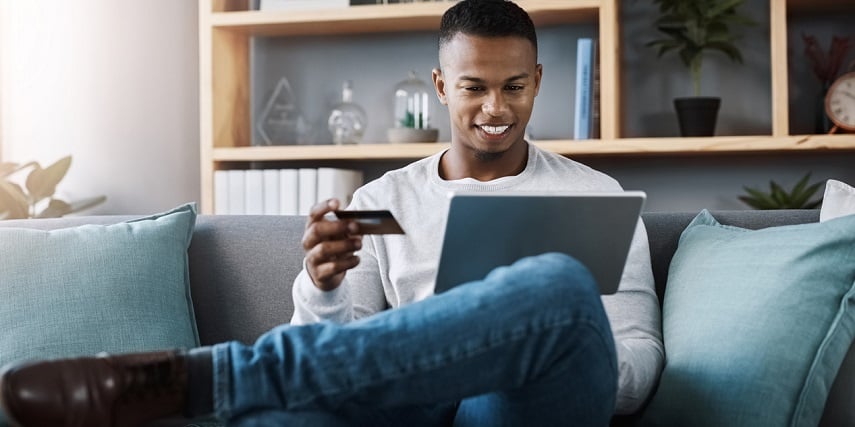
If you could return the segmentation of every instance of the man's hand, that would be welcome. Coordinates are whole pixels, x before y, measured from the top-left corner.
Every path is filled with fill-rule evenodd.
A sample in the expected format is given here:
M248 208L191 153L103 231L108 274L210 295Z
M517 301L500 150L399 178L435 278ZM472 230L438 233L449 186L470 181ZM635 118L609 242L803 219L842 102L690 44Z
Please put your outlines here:
M362 247L362 237L359 233L359 225L352 221L331 221L324 218L326 214L339 208L339 201L335 199L329 199L314 206L311 210L302 242L303 247L306 252L306 268L315 286L324 291L330 291L336 289L343 281L346 271L358 265L360 259L353 253Z

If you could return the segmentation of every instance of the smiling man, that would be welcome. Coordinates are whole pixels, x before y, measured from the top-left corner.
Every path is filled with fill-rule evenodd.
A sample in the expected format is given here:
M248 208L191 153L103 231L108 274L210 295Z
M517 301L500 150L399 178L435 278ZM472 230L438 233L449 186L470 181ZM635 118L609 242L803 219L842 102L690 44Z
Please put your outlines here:
M452 131L452 144L440 161L440 172L443 179L450 180L470 177L483 182L506 176L516 175L524 169L528 152L524 137L525 129L531 115L534 99L539 92L543 66L537 63L536 37L532 29L521 27L518 35L491 34L485 29L482 34L457 31L453 21L440 34L439 53L441 68L433 70L433 81L440 101L449 108ZM450 21L455 15L447 15Z
M326 215L340 206L334 199L320 204L311 211L304 236L305 268L293 282L295 311L290 325L282 325L261 336L253 346L230 342L190 351L75 359L8 367L0 380L0 397L8 416L21 425L131 426L180 413L195 415L212 413L236 426L310 425L315 426L385 425L434 426L606 426L613 414L633 412L647 399L663 365L658 301L654 290L646 231L639 222L617 294L601 296L588 270L572 257L554 253L526 258L437 296L432 293L450 192L621 191L620 185L607 175L528 143L523 135L542 81L535 30L527 13L512 2L497 0L464 0L451 7L442 18L439 40L440 67L432 73L437 96L449 109L452 140L449 149L386 174L356 191L350 209L390 209L406 231L406 235L362 235L357 222L329 220Z

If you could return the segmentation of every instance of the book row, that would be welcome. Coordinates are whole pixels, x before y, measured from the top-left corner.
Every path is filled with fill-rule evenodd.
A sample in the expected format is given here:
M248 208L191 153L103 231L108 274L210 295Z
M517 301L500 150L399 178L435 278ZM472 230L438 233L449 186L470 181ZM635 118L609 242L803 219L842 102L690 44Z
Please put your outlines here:
M307 215L312 207L320 201L332 198L339 199L342 207L346 207L351 201L354 191L363 184L363 171L337 168L295 168L286 169L218 170L214 172L214 213L236 215Z

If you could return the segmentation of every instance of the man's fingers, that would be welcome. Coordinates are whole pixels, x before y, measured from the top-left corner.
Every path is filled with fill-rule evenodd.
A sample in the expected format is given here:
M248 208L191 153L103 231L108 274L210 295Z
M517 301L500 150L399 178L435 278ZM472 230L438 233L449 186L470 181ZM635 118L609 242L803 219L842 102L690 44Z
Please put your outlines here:
M318 265L329 261L346 257L351 255L362 247L361 237L352 237L342 240L325 241L311 247L307 252L306 257L307 264Z
M313 222L308 225L305 231L302 242L304 250L308 251L322 242L344 240L348 238L352 228L347 222L341 221L324 221Z
M334 289L340 285L343 278L343 274L348 270L357 266L360 260L357 256L350 254L348 256L319 264L310 269L310 274L316 286L322 290L327 291Z
M327 213L338 209L341 203L336 199L327 199L316 204L310 209L308 221L313 222L322 220Z

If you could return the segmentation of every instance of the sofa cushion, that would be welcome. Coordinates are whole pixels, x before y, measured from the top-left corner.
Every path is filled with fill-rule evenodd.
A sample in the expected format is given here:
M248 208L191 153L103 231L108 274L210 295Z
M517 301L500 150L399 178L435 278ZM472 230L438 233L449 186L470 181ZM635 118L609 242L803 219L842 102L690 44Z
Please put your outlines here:
M855 188L847 184L837 180L829 179L826 184L822 205L820 211L820 221L824 221L842 216L855 214Z
M841 366L837 377L832 385L826 404L826 409L819 426L839 426L851 424L852 420L855 420L855 407L852 403L853 390L855 390L855 343L850 348ZM826 184L822 205L820 211L820 221L825 221L847 215L855 214L855 188L838 180L829 179Z
M684 230L670 268L663 306L663 335L666 353L666 364L657 390L641 421L645 425L742 426L765 425L818 425L829 389L855 332L855 318L852 311L855 276L855 215L825 222L750 230L722 225L707 211L703 211Z
M189 278L187 252L196 219L195 206L188 204L165 213L111 225L91 225L47 231L23 228L0 228L0 314L0 365L19 360L88 355L104 351L113 353L171 348L189 348L199 344L189 291Z

